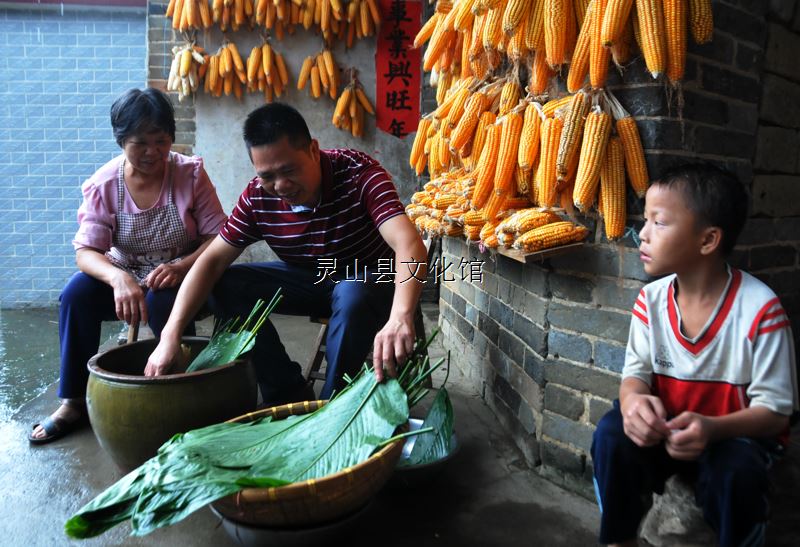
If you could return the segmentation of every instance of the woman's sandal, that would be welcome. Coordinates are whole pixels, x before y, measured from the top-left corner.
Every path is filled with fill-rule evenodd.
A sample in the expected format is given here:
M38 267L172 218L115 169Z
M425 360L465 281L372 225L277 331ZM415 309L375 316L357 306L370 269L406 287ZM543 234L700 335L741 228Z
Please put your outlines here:
M84 411L79 418L69 421L62 418L54 418L49 416L40 423L34 424L28 437L30 443L36 445L46 444L63 437L71 432L81 428L88 423L88 414ZM40 424L44 430L46 436L40 437L34 437L33 433Z

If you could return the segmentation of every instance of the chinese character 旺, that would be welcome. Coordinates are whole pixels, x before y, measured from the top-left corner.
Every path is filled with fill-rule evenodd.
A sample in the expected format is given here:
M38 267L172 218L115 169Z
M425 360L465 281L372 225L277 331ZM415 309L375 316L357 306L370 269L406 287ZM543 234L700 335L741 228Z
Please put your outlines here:
M327 278L336 283L340 282L333 278L332 274L336 272L337 266L337 258L319 258L317 265L317 279L313 284L318 284L322 282Z
M389 128L389 130L393 136L401 138L405 137L408 133L405 129L405 121L399 120L392 118Z
M410 80L412 76L410 72L410 61L403 61L396 63L389 61L388 63L389 67L388 71L383 74L384 78L388 78L387 85L391 85L395 78L400 78L407 88L410 84Z
M385 106L391 110L412 110L411 104L407 104L411 99L408 89L402 89L404 90L387 92Z
M352 276L351 273L351 266L347 264L345 271L345 281L349 281L367 283L367 267L365 264L363 267L363 272L359 271L358 259L356 258L352 267ZM363 275L362 277L358 277L361 272Z
M375 283L393 283L396 272L395 272L392 258L387 258L385 259L378 259Z
M419 276L420 272L421 266L426 264L426 262L417 261L412 258L411 260L407 261L402 261L402 264L406 264L409 273L408 277L407 277L400 281L401 284L413 278L422 283L426 282L425 278Z
M462 257L459 266L461 274L461 280L464 281L468 279L471 282L483 284L483 274L482 269L484 264L483 260L470 261Z
M456 280L455 276L452 272L448 272L448 269L454 265L452 262L448 261L446 257L442 256L434 260L432 265L433 269L433 272L436 282L451 282Z

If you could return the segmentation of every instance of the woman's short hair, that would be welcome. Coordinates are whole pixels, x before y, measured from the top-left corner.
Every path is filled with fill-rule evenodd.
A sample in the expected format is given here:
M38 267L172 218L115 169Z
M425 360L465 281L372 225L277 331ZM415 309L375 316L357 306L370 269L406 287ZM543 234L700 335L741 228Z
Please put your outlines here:
M117 98L112 105L110 112L111 124L115 140L119 146L123 147L125 140L130 137L138 134L162 131L170 136L174 143L176 127L173 106L166 93L154 88L141 89L130 89Z
M307 149L311 142L311 136L306 122L301 114L293 107L283 103L270 103L257 108L248 115L244 124L243 137L249 153L252 147L274 143L286 136L291 146L296 149Z

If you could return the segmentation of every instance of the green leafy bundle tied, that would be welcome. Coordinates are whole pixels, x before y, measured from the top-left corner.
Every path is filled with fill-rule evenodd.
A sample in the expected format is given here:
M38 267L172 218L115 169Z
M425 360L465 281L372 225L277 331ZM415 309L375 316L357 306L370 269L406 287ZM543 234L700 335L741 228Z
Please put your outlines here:
M186 370L187 373L220 366L233 362L240 356L251 350L255 343L255 337L263 324L271 313L282 299L280 288L275 294L269 304L264 308L264 301L259 299L242 325L238 326L238 319L226 323L214 332L207 346L199 353ZM261 314L256 320L251 329L250 324L261 310Z

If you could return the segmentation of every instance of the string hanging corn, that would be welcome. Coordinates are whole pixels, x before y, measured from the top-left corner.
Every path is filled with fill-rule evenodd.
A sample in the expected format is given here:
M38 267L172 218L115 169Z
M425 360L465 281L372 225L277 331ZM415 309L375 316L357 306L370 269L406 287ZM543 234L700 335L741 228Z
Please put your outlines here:
M544 207L552 207L555 205L557 178L556 171L556 163L560 138L563 127L563 120L557 117L545 119L542 125L540 142L541 142L540 162L537 183L539 186L538 197L540 205Z
M419 122L409 159L409 165L416 170L420 157L424 155L423 152L428 130L430 128L431 122L430 118L424 117ZM416 172L417 176L421 175L421 172Z
M554 71L549 67L546 61L546 56L543 50L535 51L529 71L530 75L529 82L529 90L532 95L541 95L545 93L551 78L555 75Z
M608 0L602 21L600 36L600 40L602 45L610 47L619 41L622 37L626 23L627 23L634 0Z
M599 181L601 163L605 159L606 149L611 129L611 116L601 110L599 106L595 106L586 119L573 197L574 204L580 211L584 212L588 210L594 202Z
M573 0L573 6L575 13L577 23L581 28L585 20L585 15L591 3L591 0Z
M597 89L605 86L610 58L610 50L604 46L601 40L601 28L608 0L593 0L593 11L590 19L591 29L590 54L590 81L592 88Z
M451 135L449 144L451 152L455 152L463 147L473 137L480 118L487 107L488 98L486 94L481 92L476 92L470 96L465 106L463 115L460 118Z
M559 143L558 152L556 163L556 174L558 182L567 180L568 170L578 152L584 125L584 120L590 106L589 99L584 92L579 92L572 96L572 97L564 119L564 124Z
M582 240L588 235L588 230L584 227L568 221L559 221L536 228L524 233L515 240L513 247L524 252L534 252Z
M522 128L523 122L522 116L517 112L511 112L506 115L502 125L500 147L500 151L494 176L494 183L495 193L499 195L506 195L510 193L518 155L520 136Z
M633 51L634 34L633 33L633 23L636 17L632 17L628 19L623 31L622 37L615 42L611 47L612 58L616 66L620 69L631 60Z
M657 78L665 70L666 62L666 54L664 40L663 2L659 0L636 0L638 22L641 35L641 46L647 68L653 78Z
M693 40L698 44L703 44L711 41L713 34L713 16L711 0L689 0L689 22Z
M526 30L525 41L525 45L529 51L545 52L544 8L545 0L532 0L530 15L530 19Z
M472 201L472 208L479 209L484 206L492 193L494 182L495 170L500 147L500 126L495 124L488 127L486 141L479 162L479 169Z
M167 82L167 90L177 92L179 101L193 94L197 89L208 67L207 61L208 57L203 49L193 43L187 43L182 46L176 46L172 48L173 58L171 64Z
M591 24L594 2L592 2L587 9L585 23L581 27L577 40L576 46L572 56L567 77L567 88L570 93L575 93L582 87L589 71L590 63L590 52L592 41L592 32L593 28Z
M607 93L608 101L616 120L615 126L623 147L625 162L625 168L632 187L638 198L642 198L646 193L649 181L649 176L645 160L643 148L637 126L635 121L612 94Z
M601 168L600 177L600 200L606 236L610 241L623 237L626 217L626 196L624 162L624 153L620 137L612 136L608 142L605 160Z
M569 18L574 18L572 11L572 2L569 0L544 0L544 29L545 47L547 63L551 68L556 69L566 62L568 49L566 30L569 24Z
M687 41L687 0L663 0L665 40L667 59L667 66L666 73L669 80L675 82L683 78L685 68Z
M539 150L539 142L542 116L540 114L540 106L534 102L530 102L526 107L524 113L524 119L518 155L518 164L521 169L527 170L532 168L538 156Z

